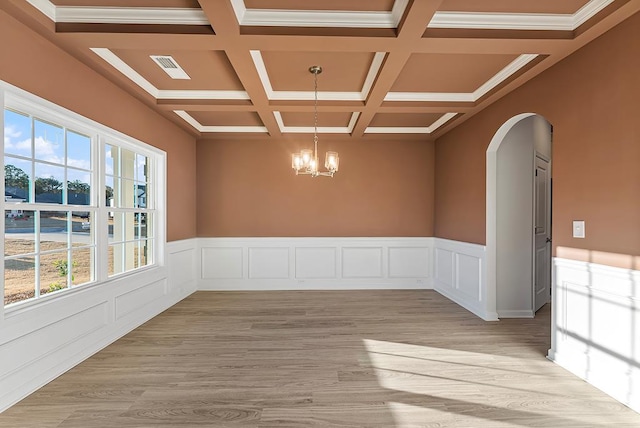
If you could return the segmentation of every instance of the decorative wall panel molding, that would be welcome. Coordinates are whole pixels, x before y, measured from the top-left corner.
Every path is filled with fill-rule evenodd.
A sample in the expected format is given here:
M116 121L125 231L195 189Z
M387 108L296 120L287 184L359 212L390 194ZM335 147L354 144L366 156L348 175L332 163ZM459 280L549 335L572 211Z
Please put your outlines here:
M372 278L383 278L382 253L384 248L380 247L371 247L367 248L357 247L342 247L342 278L361 278L365 279ZM425 259L423 262L429 261Z
M0 411L4 410L89 357L93 354L173 305L196 290L197 254L197 239L168 243L165 250L166 262L164 266L160 266L112 280L106 283L78 288L61 294L57 297L6 309L0 323Z
M241 248L233 247L213 247L211 248L203 248L201 253L202 255L202 278L209 279L217 279L221 278L226 279L237 279L242 278L243 272L244 255Z
M485 320L497 320L497 315L486 311L485 246L436 238L198 238L166 244L166 265L96 286L81 288L40 304L5 310L0 326L0 411L5 409L196 290L373 289L432 288ZM554 262L554 299L550 359L637 411L640 409L640 271L612 267L556 258Z
M488 321L498 320L497 314L488 310L486 306L486 255L485 246L474 244L438 238L434 238L434 278L433 282L435 290L481 318Z
M290 263L290 252L289 248L249 248L248 253L248 261L249 269L248 276L252 279L285 279L289 277Z
M613 267L591 263L554 258L554 284L552 330L552 347L548 354L550 359L640 413L640 271Z
M337 276L337 247L298 247L294 245L293 253L295 257L293 263L295 270L293 271L287 279L291 278L292 273L300 282L306 279L335 279Z
M317 289L381 289L431 288L431 259L433 238L199 238L199 244L202 267L197 287L202 290L294 290Z

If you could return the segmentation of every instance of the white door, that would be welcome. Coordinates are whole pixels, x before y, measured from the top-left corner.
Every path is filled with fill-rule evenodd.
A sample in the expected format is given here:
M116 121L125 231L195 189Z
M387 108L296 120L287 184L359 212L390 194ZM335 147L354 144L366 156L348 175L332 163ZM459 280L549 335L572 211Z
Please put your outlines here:
M534 311L539 310L543 305L549 301L551 281L551 186L550 165L548 161L536 155L535 161L534 196L534 243L533 272L534 278L533 291Z

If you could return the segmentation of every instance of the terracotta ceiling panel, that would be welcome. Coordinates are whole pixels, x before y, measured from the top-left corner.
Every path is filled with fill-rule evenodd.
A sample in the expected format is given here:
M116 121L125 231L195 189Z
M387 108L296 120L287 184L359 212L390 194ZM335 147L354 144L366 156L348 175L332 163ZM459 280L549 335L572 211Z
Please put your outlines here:
M352 113L320 112L318 112L318 127L347 127L351 119ZM283 112L281 113L284 125L288 127L314 127L314 112Z
M223 112L201 111L187 111L187 113L204 126L262 126L263 124L256 112Z
M163 8L167 7L174 8L201 8L197 0L50 0L54 5L59 6L100 7L135 7L158 8Z
M444 0L438 10L443 11L478 12L507 13L534 13L557 14L574 14L590 0L538 0L534 1L494 0L485 0L481 1L475 0Z
M442 117L442 113L378 113L373 118L369 126L374 127L428 127Z
M312 131L314 77L308 70L310 66L319 65L324 69L317 79L320 96L318 126L355 141L373 138L434 140L599 36L640 11L640 0L195 0L0 0L0 9L48 39L194 135L214 139L238 138L279 139L285 134ZM169 55L189 74L190 80L173 80L149 55Z
M516 59L518 55L438 54L412 54L393 85L391 92L435 92L458 93L472 93L511 62Z
M157 88L163 90L243 90L242 85L228 59L223 51L194 51L190 50L172 51L159 50L155 51L119 49L112 52ZM191 80L175 80L171 78L151 59L149 55L170 55L189 76Z
M374 53L328 52L297 52L267 51L261 53L273 89L277 91L313 91L314 85L313 75L308 71L309 67L315 65L319 65L324 69L318 77L318 91L334 91L357 92L361 91L374 57Z
M358 0L326 0L313 2L309 1L289 0L245 0L244 3L247 9L271 9L294 10L329 10L352 11L391 11L396 0L370 0L366 1Z

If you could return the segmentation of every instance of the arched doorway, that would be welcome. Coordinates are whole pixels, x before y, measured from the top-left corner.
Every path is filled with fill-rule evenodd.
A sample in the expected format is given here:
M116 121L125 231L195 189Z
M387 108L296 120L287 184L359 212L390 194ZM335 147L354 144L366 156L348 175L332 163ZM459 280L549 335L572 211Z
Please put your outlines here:
M487 311L495 312L499 318L520 317L533 317L536 310L549 300L551 285L551 159L552 125L543 117L530 112L513 117L504 123L496 133L487 150L486 215Z

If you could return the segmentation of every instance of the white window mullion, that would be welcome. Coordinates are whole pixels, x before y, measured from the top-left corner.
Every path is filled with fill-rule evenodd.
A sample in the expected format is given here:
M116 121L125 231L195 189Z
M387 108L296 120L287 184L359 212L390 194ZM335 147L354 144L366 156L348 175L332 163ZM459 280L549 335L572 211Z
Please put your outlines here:
M35 293L34 297L36 298L40 297L40 258L39 254L41 249L40 246L40 211L34 209L34 243L36 255L34 258L35 270Z
M96 265L96 281L101 282L108 280L108 265L109 261L108 234L109 208L107 205L105 197L106 193L105 174L106 170L105 153L105 139L99 135L96 138L95 153L92 157L94 162L94 178L97 184L97 190L94 197L98 199L93 201L98 207L96 211L95 218L94 232L96 241L95 261Z
M4 132L5 128L4 119L5 101L4 90L0 87L0 107L2 107L2 113L0 116L0 133L2 137L0 140L0 147L4 156ZM2 265L0 268L0 274L2 278L2 290L0 291L3 303L0 307L0 325L2 325L4 318L4 299L5 293L4 286L5 280L4 282L5 275L4 270L5 264L4 259ZM2 237L2 243L0 243L0 250L4 256L5 253L4 239L5 233L5 222L3 220L1 228ZM3 178L0 187L4 193L5 188L4 185L4 168L3 170L2 176ZM2 202L2 212L4 218L6 206L3 197Z
M151 203L153 215L153 235L148 237L152 242L153 247L152 256L152 262L161 265L166 265L165 253L166 233L166 162L166 154L160 156L156 156L151 167L152 171L151 176L152 188L154 197Z
M29 203L36 203L35 195L36 191L35 186L35 182L36 178L35 173L35 130L34 117L30 115L31 131L31 160L30 158L31 166L31 174L29 182Z
M71 288L73 281L72 282L73 267L72 265L73 261L72 252L73 244L73 240L72 236L73 232L73 211L68 211L67 214L67 288Z
M69 201L68 176L68 146L67 148L68 142L68 129L65 127L63 127L63 146L64 144L63 156L64 170L62 188L62 204L67 205ZM70 266L68 266L68 270L70 270Z

